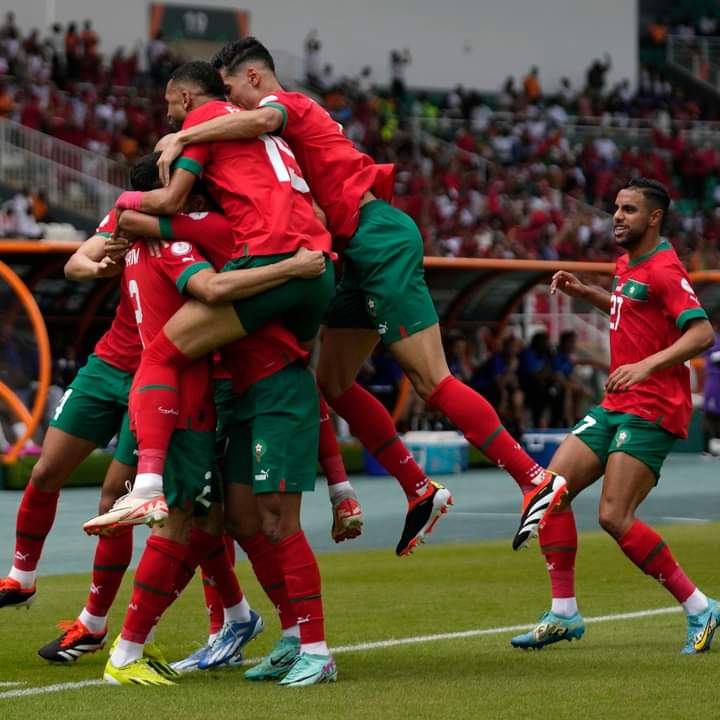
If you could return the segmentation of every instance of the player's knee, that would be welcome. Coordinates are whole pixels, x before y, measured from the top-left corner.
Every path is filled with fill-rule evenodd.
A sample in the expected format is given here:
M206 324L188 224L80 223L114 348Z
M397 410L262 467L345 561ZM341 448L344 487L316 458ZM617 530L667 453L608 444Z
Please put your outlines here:
M432 394L439 381L436 382L429 374L412 369L406 369L405 371L408 378L419 396L426 402Z
M233 516L227 516L225 519L225 529L239 544L257 534L261 529L260 523L256 519L250 522L246 518Z
M601 506L599 513L599 523L603 530L617 540L624 534L624 530L627 525L627 520L626 513L613 506Z
M341 378L337 373L323 373L318 367L317 378L317 383L320 390L325 398L329 402L345 393L353 385L354 378L347 379Z
M41 456L32 469L31 477L30 481L35 489L46 492L52 492L60 489L63 484L63 477L60 472L60 469L48 462Z

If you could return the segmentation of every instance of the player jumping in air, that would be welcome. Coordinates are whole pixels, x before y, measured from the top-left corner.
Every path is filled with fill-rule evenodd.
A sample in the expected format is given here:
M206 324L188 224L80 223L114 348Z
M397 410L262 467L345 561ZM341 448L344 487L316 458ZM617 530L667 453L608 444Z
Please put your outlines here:
M687 640L682 652L688 654L708 651L720 617L720 605L703 594L688 578L661 537L635 516L636 510L659 480L661 467L677 438L686 438L692 407L687 362L713 344L713 331L673 247L660 236L662 223L671 202L665 186L656 181L637 177L617 194L613 224L615 240L625 253L618 258L611 292L586 286L564 270L554 275L550 289L586 300L610 316L611 367L604 400L576 425L553 457L549 468L568 477L568 500L549 517L539 536L551 580L552 606L534 629L511 640L513 647L538 648L562 640L581 639L585 628L577 607L574 586L574 566L577 547L577 533L570 501L604 474L599 510L599 525L614 538L626 556L645 573L655 578L682 605L687 617Z
M303 94L284 91L275 76L272 56L260 42L251 37L227 46L212 61L222 74L228 100L248 110L229 114L206 123L196 123L165 140L163 155L165 172L179 154L178 167L187 166L188 158L199 144L261 136L290 146L317 202L327 216L328 227L344 260L343 275L325 320L317 381L333 409L349 423L351 430L401 484L408 500L408 512L396 554L408 555L447 508L451 493L428 479L397 436L393 421L382 404L355 382L356 374L380 339L388 346L422 398L445 414L476 447L511 474L525 495L521 531L526 539L534 535L549 510L558 503L565 489L564 479L540 468L505 430L490 403L450 374L442 347L438 318L424 278L422 237L411 217L389 205L393 192L394 166L377 164L356 149L324 109Z

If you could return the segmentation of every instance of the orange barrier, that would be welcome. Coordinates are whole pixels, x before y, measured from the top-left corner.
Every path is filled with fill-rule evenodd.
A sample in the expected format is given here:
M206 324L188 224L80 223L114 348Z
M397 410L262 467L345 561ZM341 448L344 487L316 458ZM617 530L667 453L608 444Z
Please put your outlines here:
M3 457L5 463L13 462L26 441L38 427L46 404L51 375L51 356L49 340L44 320L34 299L26 286L13 270L0 260L0 275L8 284L18 297L28 314L38 346L39 362L39 371L38 388L30 417L26 419L26 431L13 445ZM16 402L10 401L11 407L16 414L21 413L18 404L24 409L24 405L8 387L7 392L13 395Z
M436 257L425 256L424 261L425 268L438 269L449 269L519 271L542 271L551 274L560 270L578 273L589 273L612 274L614 270L614 263L608 262L564 261L518 260L488 259L470 258Z
M31 422L32 418L30 413L22 402L8 386L4 383L0 381L0 399L6 403L19 421L25 424L26 426Z
M41 254L58 253L71 254L81 246L82 242L70 241L46 241L38 240L34 241L24 240L0 240L0 253L5 253L9 254L18 253L28 253Z

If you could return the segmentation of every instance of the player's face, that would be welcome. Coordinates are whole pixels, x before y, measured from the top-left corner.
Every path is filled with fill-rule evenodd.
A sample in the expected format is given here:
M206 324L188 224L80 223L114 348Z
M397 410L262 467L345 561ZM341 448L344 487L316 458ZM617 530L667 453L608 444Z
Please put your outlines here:
M175 131L180 128L188 112L187 108L186 95L179 86L176 86L171 79L166 88L165 99L167 103L167 116L168 122Z
M253 82L254 74L248 72L248 68L241 67L233 74L228 74L224 68L220 70L225 88L226 98L234 104L249 110L254 109L258 102L261 98Z
M615 210L613 218L613 233L617 244L624 248L634 247L644 236L651 224L651 213L646 200L642 192L634 189L622 189L616 197Z

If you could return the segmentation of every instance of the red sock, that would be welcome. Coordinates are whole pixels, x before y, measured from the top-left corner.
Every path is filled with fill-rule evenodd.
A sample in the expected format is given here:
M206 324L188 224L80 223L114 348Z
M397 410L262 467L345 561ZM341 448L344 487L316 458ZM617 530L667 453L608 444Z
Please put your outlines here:
M293 626L297 623L297 617L288 597L284 575L278 560L276 546L272 545L262 533L257 533L251 537L240 542L241 547L247 555L257 579L269 599L278 612L281 628L286 629Z
M694 591L696 587L687 577L673 556L670 550L661 537L653 529L636 519L631 527L618 542L625 555L644 572L657 580L681 603L687 600Z
M373 395L355 382L345 393L329 401L334 410L348 422L351 431L386 470L398 480L408 499L416 498L426 488L428 480L426 475L415 461L412 455L398 436L396 428L388 411Z
M59 491L45 492L36 489L30 481L25 489L17 515L16 524L16 541L13 565L17 570L29 572L35 571L39 562L45 540L52 527L55 517L59 495Z
M322 394L319 394L320 408L319 461L325 475L329 487L347 481L347 475L343 461L330 414L330 409Z
M320 572L313 552L303 532L299 531L283 540L276 545L278 560L284 574L288 595L300 628L301 644L325 641Z
M546 560L547 569L549 573L553 598L566 598L575 597L575 561L577 550L577 532L573 510L567 510L562 512L551 513L544 528L539 531L539 541L541 550Z
M90 591L85 606L87 612L98 617L103 617L107 616L121 584L125 572L131 560L133 545L133 527L128 527L111 536L99 536L95 554Z
M137 371L129 401L131 416L138 443L138 473L152 472L162 474L166 452L179 415L179 396L178 391L180 371L191 362L190 358L181 353L161 330L143 353L140 366Z
M210 621L210 634L215 634L221 629L224 623L224 607L230 607L233 605L227 605L223 602L223 598L216 587L216 577L211 574L206 574L206 568L201 564L203 571L202 579L206 605ZM234 540L229 534L225 534L224 539L224 543L229 565L236 582L238 582L234 572L235 560L235 545ZM241 593L237 602L241 601L242 597Z
M532 480L543 470L527 454L505 429L492 405L482 396L452 376L448 376L434 388L427 402L441 411L450 419L465 436L467 440L480 450L497 465L506 470L515 480L523 492L527 492L532 486Z
M233 568L230 562L225 541L223 536L215 536L193 527L190 533L190 544L196 547L202 547L200 558L204 586L208 584L216 589L222 601L222 607L233 607L242 601L243 595Z
M184 567L188 552L188 546L165 538L151 536L148 540L135 575L133 592L122 630L123 639L138 643L144 643L149 632L176 597L175 591L178 586L178 576L184 580L188 572Z

